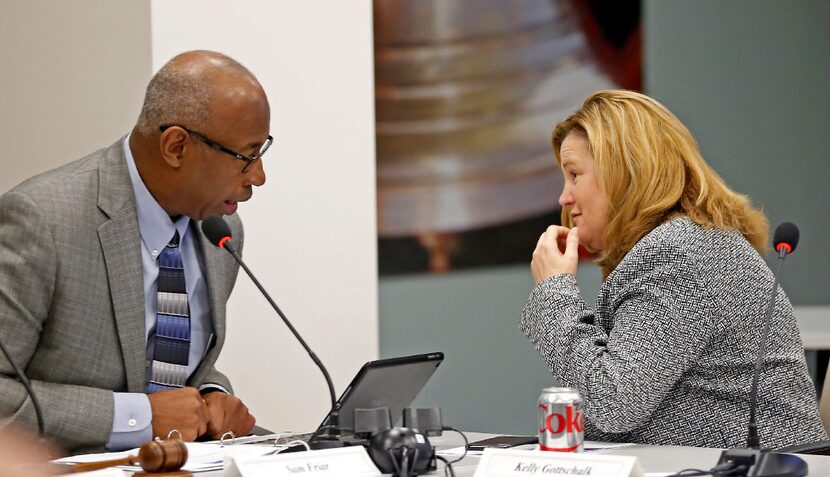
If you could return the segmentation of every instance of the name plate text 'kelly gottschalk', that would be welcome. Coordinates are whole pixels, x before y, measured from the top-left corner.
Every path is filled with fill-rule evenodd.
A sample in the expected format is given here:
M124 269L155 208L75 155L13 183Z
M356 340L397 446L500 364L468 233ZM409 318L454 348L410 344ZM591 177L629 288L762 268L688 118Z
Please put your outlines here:
M643 477L644 473L636 457L605 455L585 453L566 453L558 452L487 448L484 452L473 477Z
M236 477L380 477L381 474L363 447L358 446L273 455L269 456L231 459L225 469L226 475Z

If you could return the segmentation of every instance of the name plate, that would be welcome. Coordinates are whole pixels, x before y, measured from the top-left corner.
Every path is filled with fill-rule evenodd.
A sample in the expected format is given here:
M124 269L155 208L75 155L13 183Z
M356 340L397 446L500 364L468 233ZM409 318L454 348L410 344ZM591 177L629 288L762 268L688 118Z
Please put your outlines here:
M225 470L225 475L235 477L274 477L293 476L314 477L321 476L332 477L336 476L349 477L380 477L381 474L363 447L358 446L340 448L252 457L238 456L231 456Z
M484 452L473 477L644 477L644 472L636 457L628 456L619 456L584 453L565 453L545 451L528 451L488 448Z

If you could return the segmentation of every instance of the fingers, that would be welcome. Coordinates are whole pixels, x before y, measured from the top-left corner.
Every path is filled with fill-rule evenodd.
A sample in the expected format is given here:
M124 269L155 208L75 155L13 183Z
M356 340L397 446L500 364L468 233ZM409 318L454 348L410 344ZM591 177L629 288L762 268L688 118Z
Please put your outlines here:
M223 399L224 393L218 392L213 392L204 396L211 416L211 420L206 431L211 437L220 438L224 432L221 430L225 428L225 411L226 413L225 407L221 402Z
M200 406L199 410L199 414L201 418L199 422L200 423L199 427L198 432L195 438L202 435L207 432L208 427L212 419L211 413L210 413L205 400L199 395Z
M230 417L229 428L235 435L242 436L250 434L251 431L255 423L255 419L249 412L247 407L238 399L234 398L238 402L238 406L235 411Z
M181 391L183 395L180 410L182 414L185 414L189 412L193 414L194 419L189 419L183 415L182 419L188 437L184 440L194 440L199 436L205 433L209 424L211 417L205 402L202 398L201 394L194 388L187 387L175 391Z
M536 251L543 251L560 255L565 249L565 245L564 241L567 236L569 229L561 226L549 226L547 230L542 234L537 242Z
M206 432L211 418L208 408L199 391L191 387L185 387L179 389L159 391L148 396L151 405L153 433L154 437L167 438L168 434L174 429L179 431L184 441L192 441Z
M540 240L544 239L543 242L551 246L555 244L558 245L560 244L565 245L561 242L567 237L567 235L570 229L566 227L552 225L554 226L549 226L545 233L544 232ZM556 247L561 250L565 247Z
M234 396L219 392L214 392L205 396L210 412L213 417L208 428L208 433L213 437L218 439L228 431L233 432L237 436L248 435L252 429L255 423L255 418L249 414L248 408L242 402L242 401Z
M222 433L229 431L233 432L237 436L244 436L249 434L253 428L256 421L254 417L248 413L247 407L242 404L238 411L233 414L234 415L229 416L225 423L226 428Z
M531 269L534 279L537 284L552 276L560 274L570 274L575 275L578 261L578 244L579 236L576 228L572 229L555 225L549 227L540 237L532 256Z
M564 255L567 259L571 260L578 261L579 233L578 228L572 228L568 233L566 238L565 251Z
M255 425L256 421L255 417L249 414L248 413L247 418L240 429L242 435L247 435L251 433Z

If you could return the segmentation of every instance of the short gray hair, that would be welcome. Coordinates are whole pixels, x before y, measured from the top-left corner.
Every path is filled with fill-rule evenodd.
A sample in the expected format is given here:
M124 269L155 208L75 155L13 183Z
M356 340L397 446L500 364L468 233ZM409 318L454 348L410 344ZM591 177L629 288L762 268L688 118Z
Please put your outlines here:
M165 64L153 77L148 84L143 105L136 127L141 134L148 136L158 132L161 125L180 125L195 129L203 128L209 117L211 104L215 91L215 84L210 73L221 69L250 77L253 81L257 81L252 73L241 64L229 57L220 53L208 51L190 51L178 55ZM209 57L212 61L208 68L195 68L186 60L194 56Z

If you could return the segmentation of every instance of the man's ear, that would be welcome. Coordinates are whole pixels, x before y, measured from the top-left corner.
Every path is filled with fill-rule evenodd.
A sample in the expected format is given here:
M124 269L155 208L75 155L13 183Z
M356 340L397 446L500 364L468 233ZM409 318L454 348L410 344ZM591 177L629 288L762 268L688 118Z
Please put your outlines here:
M161 133L159 140L159 146L161 155L164 161L171 167L177 169L182 166L183 158L189 134L183 128L176 126L172 126Z

